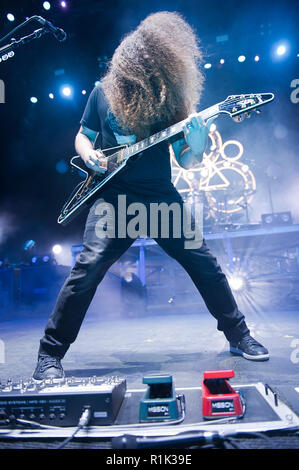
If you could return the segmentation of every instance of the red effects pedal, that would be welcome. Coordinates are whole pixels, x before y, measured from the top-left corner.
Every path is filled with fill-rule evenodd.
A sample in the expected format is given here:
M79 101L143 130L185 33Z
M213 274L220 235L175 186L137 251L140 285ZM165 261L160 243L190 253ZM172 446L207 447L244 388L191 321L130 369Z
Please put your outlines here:
M245 404L243 396L232 388L228 381L231 378L235 376L234 371L232 370L220 370L218 371L205 371L203 375L202 386L202 414L205 419L215 419L225 417L233 417L242 418L245 412Z

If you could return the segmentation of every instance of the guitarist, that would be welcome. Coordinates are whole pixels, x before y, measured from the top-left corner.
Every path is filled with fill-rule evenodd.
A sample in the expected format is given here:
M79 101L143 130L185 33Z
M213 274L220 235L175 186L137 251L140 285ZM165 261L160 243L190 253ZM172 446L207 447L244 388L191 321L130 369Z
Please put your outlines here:
M159 12L150 15L131 33L125 37L114 53L107 73L99 85L94 88L89 97L75 142L76 150L88 168L101 173L105 172L105 158L101 151L94 148L110 148L124 143L131 144L186 118L195 111L203 86L203 76L200 70L201 52L196 35L192 29L177 12ZM129 164L125 170L116 175L102 192L91 208L85 226L83 249L61 290L40 342L37 365L33 375L34 379L62 378L64 374L61 362L71 343L75 341L82 322L98 285L111 265L118 260L135 240L127 236L99 238L96 233L96 225L101 216L97 213L97 204L103 200L112 204L118 217L126 214L118 214L117 199L119 194L126 195L128 203L139 202L148 207L151 202L172 204L177 201L180 205L184 203L172 183L169 150L173 151L180 166L187 169L202 159L206 144L209 128L201 119L192 117L187 123L183 131L170 142L164 141L144 151L141 157ZM217 329L223 332L230 345L230 352L250 360L268 360L268 351L251 336L243 314L239 311L226 277L204 241L200 248L185 249L184 236L177 238L170 233L169 238L157 237L156 241L165 251L185 268L202 296L209 310L217 321Z

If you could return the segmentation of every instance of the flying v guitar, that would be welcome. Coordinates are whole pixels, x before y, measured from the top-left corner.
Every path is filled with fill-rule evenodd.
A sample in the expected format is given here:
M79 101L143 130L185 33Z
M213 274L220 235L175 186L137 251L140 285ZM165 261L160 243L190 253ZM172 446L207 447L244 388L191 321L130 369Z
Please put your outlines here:
M223 114L227 114L237 121L242 121L245 115L249 116L251 111L255 111L259 112L258 108L274 99L274 94L270 93L260 93L258 94L248 94L228 96L225 101L221 102L202 111L191 115L186 119L171 126L143 140L131 145L121 146L111 149L101 149L107 159L106 163L107 171L103 174L95 172L87 168L80 156L76 156L71 159L71 165L84 174L85 178L76 187L63 207L58 219L58 224L65 225L73 219L79 212L90 204L91 198L103 188L118 173L124 169L130 159L151 147L180 133L183 129L184 124L193 116L199 116L205 121Z

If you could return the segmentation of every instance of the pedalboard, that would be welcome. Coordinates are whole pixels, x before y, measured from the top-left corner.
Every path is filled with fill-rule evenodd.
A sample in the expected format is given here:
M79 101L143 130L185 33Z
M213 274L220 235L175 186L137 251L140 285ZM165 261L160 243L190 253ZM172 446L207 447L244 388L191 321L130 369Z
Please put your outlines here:
M67 378L58 381L48 380L37 382L32 380L19 382L14 384L9 380L5 385L0 385L0 423L17 421L17 419L35 422L45 425L64 427L77 426L84 407L89 405L91 413L90 425L106 425L113 424L123 400L126 390L126 381L117 377L102 378L96 377L89 378Z

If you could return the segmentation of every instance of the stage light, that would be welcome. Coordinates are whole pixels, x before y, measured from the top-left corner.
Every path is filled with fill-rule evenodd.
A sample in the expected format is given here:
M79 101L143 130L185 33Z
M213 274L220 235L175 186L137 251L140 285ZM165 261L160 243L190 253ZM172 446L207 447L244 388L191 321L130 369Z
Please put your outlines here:
M204 66L204 68L209 69L213 66L212 65L211 63L206 63Z
M234 275L230 277L229 282L230 286L233 291L240 291L244 289L245 287L245 279L242 277L238 275Z
M33 256L31 260L31 264L37 264L39 259L39 257L37 256Z
M225 62L225 60L224 59L220 59L220 64L224 64Z
M50 99L54 99L54 94L53 93L49 93L49 97Z
M86 94L86 90L82 90L82 94L85 95Z
M280 40L273 44L271 51L271 57L274 62L278 62L286 59L289 55L291 47L289 41L285 40Z
M63 160L59 160L61 161L57 162L56 167L56 171L61 174L65 174L68 170L68 166L66 162Z
M283 212L267 214L262 214L261 217L262 224L264 227L271 226L273 226L292 225L293 221L292 216L290 211L286 211L288 212Z
M8 13L7 15L7 19L11 22L13 22L15 19L14 15L12 13Z
M66 96L70 96L71 94L71 89L69 87L65 87L62 89L62 93Z
M244 62L246 59L247 58L243 55L241 55L238 57L238 61L240 62Z
M71 87L67 85L65 85L61 88L61 92L64 97L69 98L72 96L73 92Z
M123 279L124 279L126 283L129 283L133 281L133 273L131 272L127 272L123 275Z
M43 2L43 8L46 10L50 10L51 6L51 5L48 1L44 1L46 2Z
M257 62L261 59L260 58L257 54L254 58L254 61Z
M55 254L60 254L62 251L62 246L58 244L54 245L52 248L52 252Z
M60 4L62 8L66 8L67 6L67 5L65 1L61 1L61 3Z
M50 260L50 256L46 255L44 256L43 256L42 260L44 263L48 263Z
M38 102L38 99L35 97L31 97L30 99L31 103L35 103L34 104Z
M34 240L27 240L24 244L23 248L25 252L26 251L31 250L35 245L36 244Z
M276 50L277 55L280 56L284 55L286 53L286 49L287 50L285 45L279 45Z

